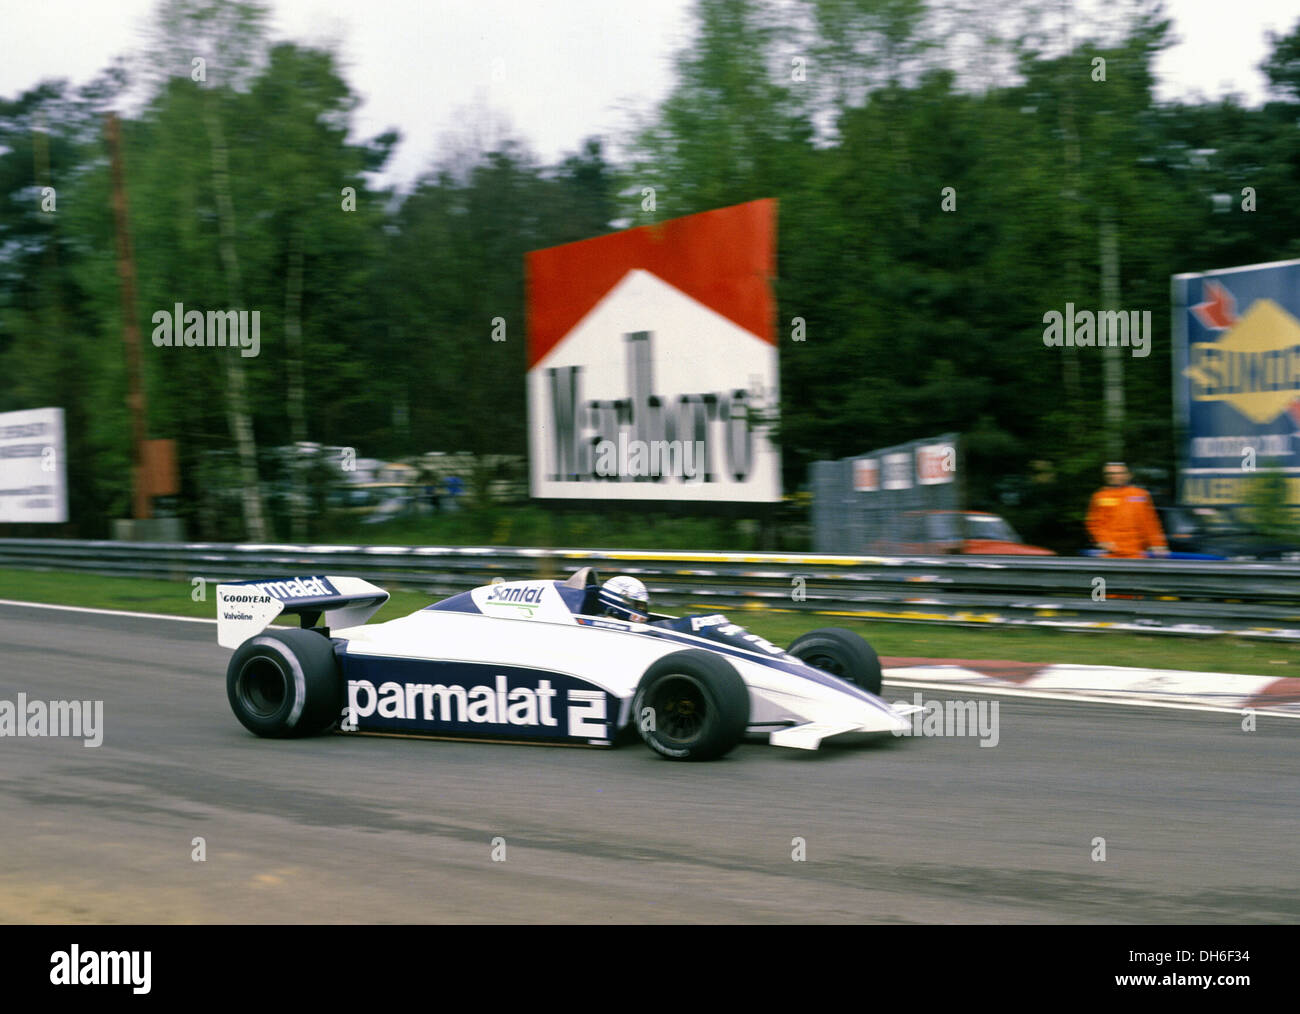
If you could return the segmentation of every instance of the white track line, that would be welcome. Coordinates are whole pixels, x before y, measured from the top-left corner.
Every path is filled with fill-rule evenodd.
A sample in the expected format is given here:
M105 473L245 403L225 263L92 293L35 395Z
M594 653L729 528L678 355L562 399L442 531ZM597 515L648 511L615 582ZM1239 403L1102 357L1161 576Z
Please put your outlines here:
M1060 701L1075 701L1087 703L1109 704L1188 711L1203 711L1239 715L1246 709L1242 707L1224 707L1178 702L1159 701L1114 697L1102 697L1062 691L1056 693L951 682L923 682L908 680L896 680L885 678L884 685L955 692L959 690L967 693L1012 697L1020 697ZM1251 708L1255 714L1283 718L1300 719L1300 714L1268 710L1262 707Z
M0 605L25 607L101 615L120 616L152 619L215 624L217 620L213 618L183 617L174 615L117 610L20 601L14 600L0 599Z
M1076 701L1086 703L1120 705L1188 711L1201 711L1240 715L1244 709L1219 707L1186 703L1164 702L1108 697L1100 697L1071 693L1054 693L1005 688L998 688L962 683L938 683L888 679L884 681L886 686L892 686L945 691L963 690L970 693L1009 697L1020 697L1059 701ZM100 615L120 616L183 622L215 624L216 618L183 617L164 614L137 612L0 599L0 606L15 606ZM1255 713L1272 717L1300 719L1300 714L1270 711L1264 708L1254 708Z

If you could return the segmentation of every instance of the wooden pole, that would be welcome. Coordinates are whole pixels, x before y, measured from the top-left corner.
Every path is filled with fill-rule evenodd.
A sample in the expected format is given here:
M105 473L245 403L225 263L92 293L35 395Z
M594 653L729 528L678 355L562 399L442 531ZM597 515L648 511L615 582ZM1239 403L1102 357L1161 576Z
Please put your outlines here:
M1106 448L1108 461L1124 459L1124 420L1125 416L1124 365L1120 347L1109 343L1103 350L1103 363ZM1120 310L1120 260L1115 219L1111 208L1105 206L1102 210L1099 233L1100 244L1102 308L1107 311ZM1098 319L1097 342L1102 343L1103 333ZM1113 335L1111 341L1118 340Z
M128 384L128 407L131 418L132 436L132 459L133 519L141 520L151 518L151 505L144 486L145 401L141 377L141 340L136 309L135 268L128 226L128 211L123 168L120 122L115 113L109 112L106 116L106 135L111 157L112 201L115 221L117 260L122 302L123 334L125 343Z

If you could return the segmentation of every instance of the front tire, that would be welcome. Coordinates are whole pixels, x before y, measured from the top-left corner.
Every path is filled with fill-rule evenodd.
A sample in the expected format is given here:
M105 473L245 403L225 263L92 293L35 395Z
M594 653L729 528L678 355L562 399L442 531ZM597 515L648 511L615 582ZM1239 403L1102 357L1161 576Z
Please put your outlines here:
M697 761L718 759L735 747L744 736L749 720L749 692L736 670L723 658L702 650L684 650L666 656L649 667L640 681L633 703L632 717L644 742L660 755L673 760Z
M331 641L317 631L299 630L265 631L244 642L232 656L227 672L228 699L237 718L248 729L261 737L280 738L311 736L323 732L337 720L342 710L342 685Z
M881 695L883 674L878 655L866 640L852 631L842 628L829 627L812 631L799 637L790 645L788 652L807 664L852 683L877 696Z

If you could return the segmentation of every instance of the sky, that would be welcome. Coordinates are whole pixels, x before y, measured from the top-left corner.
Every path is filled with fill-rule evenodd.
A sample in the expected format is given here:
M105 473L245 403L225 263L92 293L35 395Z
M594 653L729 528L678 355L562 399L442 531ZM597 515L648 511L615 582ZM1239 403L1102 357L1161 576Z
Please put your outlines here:
M271 0L273 36L304 42L337 44L346 78L363 99L355 120L356 137L370 137L395 126L404 137L381 182L405 186L433 163L452 135L478 129L491 133L503 126L526 139L543 162L554 162L592 133L617 137L665 96L672 83L672 57L691 38L691 0ZM11 98L45 78L67 77L78 85L90 79L116 56L137 50L156 0L44 0L30 4L2 0L6 8L0 45L0 96ZM1166 0L1179 42L1163 54L1157 66L1160 98L1216 97L1232 92L1251 105L1263 101L1265 80L1257 67L1267 53L1266 30L1285 34L1300 16L1298 0ZM1084 34L1087 15L1081 13L1076 34Z

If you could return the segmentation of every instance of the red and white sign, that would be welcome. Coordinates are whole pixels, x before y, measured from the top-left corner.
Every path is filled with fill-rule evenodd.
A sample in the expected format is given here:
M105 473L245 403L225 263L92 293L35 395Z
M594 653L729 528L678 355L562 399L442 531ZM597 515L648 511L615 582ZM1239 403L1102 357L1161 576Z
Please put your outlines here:
M957 461L955 446L945 443L921 445L916 451L916 476L918 485L932 485L953 482L956 476Z
M771 282L775 272L775 200L761 200L527 254L526 262L528 319L528 387L531 493L540 498L773 502L781 497L779 453L767 435L779 404L775 311Z
M854 490L862 492L877 492L880 487L880 477L879 460L872 458L867 459L858 459L854 461Z

